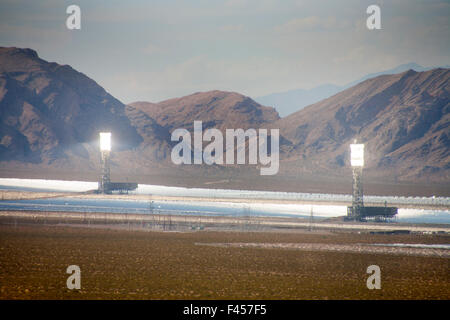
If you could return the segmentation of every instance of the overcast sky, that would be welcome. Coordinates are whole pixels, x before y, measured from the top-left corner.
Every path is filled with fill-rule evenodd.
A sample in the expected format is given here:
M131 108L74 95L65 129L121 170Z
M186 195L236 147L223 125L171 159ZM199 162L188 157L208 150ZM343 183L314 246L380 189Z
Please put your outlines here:
M378 0L363 1L273 0L227 0L154 1L144 0L126 1L120 0L86 1L34 0L0 0L0 46L33 47L43 59L69 65L92 78L122 102L145 101L155 102L196 92L216 89L238 92L252 97L299 88L308 89L327 82L342 85L368 74L392 68L404 63L415 62L425 67L450 64L450 1ZM81 7L81 30L68 30L65 23L67 18L66 9L72 3ZM377 4L381 9L381 30L368 30L366 26L367 6Z

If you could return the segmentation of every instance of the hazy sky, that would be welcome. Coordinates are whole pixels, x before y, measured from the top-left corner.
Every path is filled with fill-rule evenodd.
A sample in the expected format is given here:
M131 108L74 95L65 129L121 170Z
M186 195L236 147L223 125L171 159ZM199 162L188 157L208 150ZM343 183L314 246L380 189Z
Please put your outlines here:
M324 83L345 84L369 73L382 71L409 62L415 62L424 66L450 65L450 1L414 0L365 1L271 0L228 0L152 1L94 0L72 1L48 0L0 0L0 46L30 47L36 50L42 59L69 65L92 78L118 99L125 103L140 100L156 102L165 99L213 89L235 91L252 97L299 88L307 89ZM68 30L65 23L68 16L66 9L72 3L81 7L81 30ZM377 4L381 9L381 30L368 30L366 26L367 6Z

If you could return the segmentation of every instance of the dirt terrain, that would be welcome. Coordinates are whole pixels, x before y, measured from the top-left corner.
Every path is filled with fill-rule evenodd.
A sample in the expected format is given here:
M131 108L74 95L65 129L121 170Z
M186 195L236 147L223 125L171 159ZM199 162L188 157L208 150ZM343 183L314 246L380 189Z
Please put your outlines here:
M450 299L450 289L449 258L441 257L369 253L359 253L286 249L278 244L287 243L351 245L374 243L428 243L449 244L450 238L445 235L388 235L324 232L303 232L299 233L279 232L211 232L207 231L185 232L152 232L30 225L0 226L0 299L7 299L446 299ZM366 286L366 268L374 264L380 266L382 290L368 290ZM70 265L78 265L81 269L81 290L70 290L66 288L66 268ZM207 243L252 243L277 244L268 249L260 246L224 247L201 245Z
M22 191L4 190L0 190L0 199L3 200L23 200L38 199L53 198L64 197L69 195L69 193L53 192L42 192ZM73 193L74 196L77 193Z

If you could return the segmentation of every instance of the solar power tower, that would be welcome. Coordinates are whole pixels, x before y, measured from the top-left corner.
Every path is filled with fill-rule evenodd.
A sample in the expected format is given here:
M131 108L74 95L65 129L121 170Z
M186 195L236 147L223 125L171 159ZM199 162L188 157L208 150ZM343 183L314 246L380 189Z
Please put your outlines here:
M352 192L352 208L350 212L348 212L349 218L357 220L361 220L363 213L364 208L363 197L362 173L364 165L364 144L357 144L355 139L355 143L350 145L351 151L351 162L353 179Z
M106 193L110 190L108 190L110 182L110 162L111 140L111 132L100 132L100 140L101 162L102 170L101 175L101 179L99 185L99 191L102 193Z

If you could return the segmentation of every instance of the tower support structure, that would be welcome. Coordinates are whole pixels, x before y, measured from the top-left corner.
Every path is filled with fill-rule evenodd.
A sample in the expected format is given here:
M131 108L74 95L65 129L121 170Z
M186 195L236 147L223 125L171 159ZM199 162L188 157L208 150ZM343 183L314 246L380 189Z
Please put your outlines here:
M347 208L347 219L352 220L363 220L364 214L363 191L362 175L362 171L364 166L364 144L359 143L359 145L355 139L354 144L350 144L351 153L350 154L350 161L352 169L352 176L353 180L352 187L352 206Z
M100 140L101 164L101 178L99 182L99 193L110 193L110 162L111 140L111 132L99 132Z
M352 168L352 176L353 180L352 187L352 206L347 207L347 217L343 218L346 220L368 221L368 220L388 222L394 218L398 211L397 207L387 207L386 201L384 207L374 206L365 207L363 200L363 186L362 175L364 164L364 144L358 144L356 139L353 144L350 144L351 154L350 160Z
M352 207L351 218L359 221L362 217L362 211L364 210L363 195L362 173L363 167L352 167L353 178L352 191Z
M111 181L110 178L110 151L105 150L101 150L101 165L102 167L100 184L99 188L101 193L107 193L109 189L108 187Z

